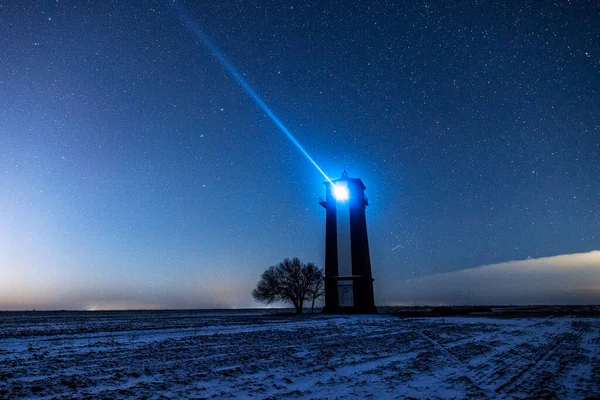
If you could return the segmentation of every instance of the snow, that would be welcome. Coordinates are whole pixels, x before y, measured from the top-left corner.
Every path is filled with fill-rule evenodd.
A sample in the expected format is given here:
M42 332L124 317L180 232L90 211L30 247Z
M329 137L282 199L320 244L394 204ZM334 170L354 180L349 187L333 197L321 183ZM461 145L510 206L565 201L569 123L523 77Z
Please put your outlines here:
M0 313L0 398L36 398L40 397L183 398L225 397L234 398L466 398L535 398L539 397L582 398L600 395L600 319L579 317L537 318L497 318L475 317L403 319L388 315L366 316L280 316L254 313L140 312L117 313Z

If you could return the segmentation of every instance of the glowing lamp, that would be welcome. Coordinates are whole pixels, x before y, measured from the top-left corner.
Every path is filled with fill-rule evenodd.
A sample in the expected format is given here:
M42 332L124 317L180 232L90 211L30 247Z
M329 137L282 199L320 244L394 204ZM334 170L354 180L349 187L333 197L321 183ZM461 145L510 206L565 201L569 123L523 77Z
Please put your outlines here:
M335 198L339 201L343 201L348 200L349 196L349 192L347 187L340 185L336 185L334 188L334 194Z

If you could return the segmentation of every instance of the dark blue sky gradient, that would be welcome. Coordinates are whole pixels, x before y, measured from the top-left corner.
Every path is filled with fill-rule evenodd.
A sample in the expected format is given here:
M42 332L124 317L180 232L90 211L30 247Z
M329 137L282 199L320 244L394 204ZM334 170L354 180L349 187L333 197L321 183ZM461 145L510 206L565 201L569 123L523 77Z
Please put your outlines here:
M374 278L399 280L505 261L600 249L600 10L594 2L406 2L239 1L187 2L179 3L275 112L329 176L338 177L344 168L364 181L370 202L367 212ZM130 304L187 307L254 305L249 292L264 269L290 255L324 264L324 210L317 204L324 179L185 26L166 2L62 1L9 2L0 6L0 260L9 286L50 283L58 306L84 308L117 300ZM5 300L0 308L36 305L35 301Z

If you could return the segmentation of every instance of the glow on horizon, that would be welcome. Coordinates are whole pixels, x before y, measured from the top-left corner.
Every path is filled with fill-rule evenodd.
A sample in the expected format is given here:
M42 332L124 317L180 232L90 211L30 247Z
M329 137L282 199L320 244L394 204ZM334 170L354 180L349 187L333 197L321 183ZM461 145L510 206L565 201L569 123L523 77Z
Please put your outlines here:
M332 181L319 166L290 131L268 106L250 85L239 73L219 49L200 28L199 24L191 19L177 2L173 0L172 4L174 9L179 17L183 22L194 34L223 66L226 70L255 102L267 115L286 136L330 183L335 186Z

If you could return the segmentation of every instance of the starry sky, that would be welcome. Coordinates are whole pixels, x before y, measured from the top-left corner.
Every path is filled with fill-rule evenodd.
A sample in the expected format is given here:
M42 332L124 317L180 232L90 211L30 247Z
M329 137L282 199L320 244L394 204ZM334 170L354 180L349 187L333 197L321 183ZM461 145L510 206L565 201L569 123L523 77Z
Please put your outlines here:
M250 293L265 268L293 255L323 265L325 210L318 205L324 178L229 74L175 12L170 1L10 1L0 4L0 309L256 307ZM343 170L365 182L370 203L367 216L377 303L393 302L394 288L381 282L413 280L503 262L600 250L600 9L594 1L520 2L466 1L447 2L423 1L187 1L178 4L232 63L329 176L338 178Z

